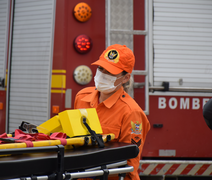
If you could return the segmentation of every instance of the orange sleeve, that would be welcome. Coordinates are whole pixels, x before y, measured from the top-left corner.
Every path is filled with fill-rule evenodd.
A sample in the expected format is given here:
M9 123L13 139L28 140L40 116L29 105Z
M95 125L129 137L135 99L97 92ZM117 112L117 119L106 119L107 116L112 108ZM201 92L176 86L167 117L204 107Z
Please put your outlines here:
M80 103L83 96L79 93L81 92L78 92L75 97L74 108L75 109L82 108L81 106L80 108ZM81 89L81 91L82 91L82 90ZM82 96L82 97L81 98L81 96Z
M78 100L79 102L78 98L79 98L76 94L74 105L74 109L78 109Z
M138 171L139 163L143 147L147 132L149 131L150 127L149 121L148 121L146 116L142 110L138 111L134 111L130 112L127 116L124 117L122 124L120 136L119 141L120 142L130 143L135 144L137 145L139 149L139 153L137 157L132 159L128 160L128 165L132 166L134 167L134 171L128 174L127 175L125 179L131 179L135 180L140 179L138 175Z

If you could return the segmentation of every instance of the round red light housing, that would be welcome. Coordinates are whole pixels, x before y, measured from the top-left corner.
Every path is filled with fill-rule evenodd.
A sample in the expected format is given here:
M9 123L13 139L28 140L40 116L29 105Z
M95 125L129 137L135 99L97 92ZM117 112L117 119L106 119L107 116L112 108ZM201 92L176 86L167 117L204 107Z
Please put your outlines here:
M74 41L74 46L76 50L77 51L82 54L88 53L91 49L92 47L92 42L90 37L84 34L77 36Z

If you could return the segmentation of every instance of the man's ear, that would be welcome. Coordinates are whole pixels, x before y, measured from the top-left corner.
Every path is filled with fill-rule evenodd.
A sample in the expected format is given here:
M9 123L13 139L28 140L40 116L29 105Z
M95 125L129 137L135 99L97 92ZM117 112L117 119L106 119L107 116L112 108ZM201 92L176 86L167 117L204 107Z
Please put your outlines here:
M128 72L124 77L123 84L129 81L131 76L130 72L129 74Z

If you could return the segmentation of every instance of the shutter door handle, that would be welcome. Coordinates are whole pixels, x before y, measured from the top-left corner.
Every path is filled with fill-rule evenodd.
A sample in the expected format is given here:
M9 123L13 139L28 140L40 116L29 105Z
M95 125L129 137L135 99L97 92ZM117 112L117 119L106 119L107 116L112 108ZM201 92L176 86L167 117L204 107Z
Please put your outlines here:
M153 127L156 128L162 128L163 126L163 124L153 124Z

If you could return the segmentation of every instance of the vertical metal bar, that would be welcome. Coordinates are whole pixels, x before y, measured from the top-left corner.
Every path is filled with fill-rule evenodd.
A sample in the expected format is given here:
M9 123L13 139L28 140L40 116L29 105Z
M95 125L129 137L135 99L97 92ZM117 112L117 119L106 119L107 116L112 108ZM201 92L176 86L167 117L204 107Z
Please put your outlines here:
M130 81L133 81L131 86L128 94L134 99L134 74L132 73L131 76L132 76L132 80ZM131 29L129 29L133 31L134 29L134 14L135 13L132 13L132 18L133 24ZM133 53L134 51L134 35L132 32L133 40L133 44L132 42L133 46ZM134 2L132 0L132 3L133 11L134 12ZM132 70L133 73L134 69L133 68L133 72Z
M130 31L132 31L133 33L134 29L134 12L133 14L134 10L134 2L133 1L135 0L131 0L132 10L132 25L130 29ZM132 41L133 41L132 45L132 49L134 53L134 37L135 33L131 34L133 35L129 35L132 36Z
M148 71L149 67L149 42L148 40L149 36L147 32L147 35L145 37L145 69L147 72L147 74L145 76L145 114L148 115L149 113L149 75ZM145 31L148 32L149 32L148 24L149 20L148 15L148 0L145 0Z
M62 180L63 179L64 165L64 146L62 145L58 145L58 169L57 176L57 180Z
M54 0L53 4L52 13L52 28L51 43L50 58L49 74L49 81L48 81L49 83L48 88L49 86L48 93L48 104L47 111L48 109L47 115L47 119L51 118L50 117L51 105L51 84L52 70L53 58L54 42L54 34L55 22L56 6L56 0ZM63 93L61 93L62 95L63 97Z
M12 51L12 44L13 28L13 23L15 7L15 0L11 0L10 3L11 1L11 13L10 17L11 15L10 22L10 34L9 41L8 60L8 64L7 81L7 85L6 102L7 102L6 105L6 118L5 127L6 133L9 133L9 105L10 95L9 97L10 91L10 79L11 67Z
M149 3L148 7L149 5L148 10L149 11L148 14L149 15L148 22L149 22L148 29L148 34L149 38L148 38L149 43L148 47L149 45L149 81L151 86L155 85L154 84L153 79L153 0L149 0L148 3Z
M72 105L71 107L72 103L72 89L66 89L65 98L65 108L72 108Z
M106 47L110 46L111 45L110 38L110 14L111 16L110 7L111 1L109 0L105 0L106 2Z

